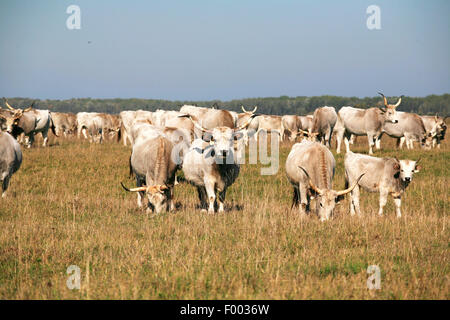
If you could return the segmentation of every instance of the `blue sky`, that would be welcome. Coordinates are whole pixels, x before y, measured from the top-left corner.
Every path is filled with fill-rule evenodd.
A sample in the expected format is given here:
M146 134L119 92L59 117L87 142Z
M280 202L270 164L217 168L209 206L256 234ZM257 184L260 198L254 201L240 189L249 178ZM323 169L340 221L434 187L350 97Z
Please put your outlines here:
M375 96L380 89L388 96L408 95L419 96L450 93L450 20L450 1L379 0L331 1L232 1L198 0L180 1L100 1L96 0L46 1L1 0L0 5L0 95L8 97L28 97L44 99L61 99L86 97L99 98L157 98L175 100L226 100L249 97L321 95L326 94L346 96ZM366 8L374 3L381 8L381 30L368 30L366 26ZM67 8L72 3L81 8L81 30L66 29Z

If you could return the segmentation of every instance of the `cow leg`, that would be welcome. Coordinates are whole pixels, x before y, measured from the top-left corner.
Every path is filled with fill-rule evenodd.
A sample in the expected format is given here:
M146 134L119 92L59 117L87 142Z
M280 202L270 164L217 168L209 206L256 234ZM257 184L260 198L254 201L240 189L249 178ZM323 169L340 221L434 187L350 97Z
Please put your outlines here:
M292 209L298 206L299 201L300 197L299 190L298 186L294 186L293 191L293 196L291 208Z
M123 132L123 145L126 146L127 146L127 143L128 135L125 129Z
M32 145L34 141L34 134L32 133L28 136L27 147L27 148L31 148Z
M8 189L10 176L8 175L4 177L2 183L2 198L5 198L6 197L6 193L7 189Z
M351 215L354 215L355 213L359 216L361 216L360 203L360 188L358 184L352 191L351 194L351 206L353 205L354 210L353 213L351 211Z
M345 128L341 127L337 127L339 128L335 128L336 136L336 151L338 154L340 153L341 145L345 131Z
M299 185L300 199L299 213L304 214L306 214L309 210L309 203L307 195L307 187L300 183Z
M400 218L401 216L401 197L397 197L399 198L394 198L394 200L396 211L397 218Z
M206 194L206 190L205 187L201 186L199 187L197 187L198 196L200 201L200 207L202 212L206 212L207 204Z
M41 132L43 139L43 147L46 147L47 146L48 138L48 132L42 131L44 132Z
M378 216L383 216L383 209L387 202L388 192L384 190L380 190L379 208Z
M380 136L376 138L375 141L375 146L377 150L380 150L381 148L381 138Z
M175 209L174 198L174 189L172 186L169 191L168 202L168 211L173 211Z
M219 197L218 198L219 206L218 211L219 213L224 212L224 204L226 193L226 189L222 190L224 191L218 193Z
M375 140L373 135L372 134L368 134L367 136L368 138L369 150L369 154L372 155L373 153L373 147L375 143L374 144L374 140Z
M145 196L145 192L138 192L137 195L137 201L138 207L142 208L142 200ZM140 178L137 175L136 177L136 185L137 187L141 187L144 183L145 185L145 181L144 181Z
M86 131L87 131L86 128L82 128L81 132L82 132L85 139L88 139Z
M205 187L209 203L208 209L208 213L210 214L214 214L215 210L214 209L214 205L216 197L215 192L215 187L214 189L215 183L213 178L207 177L206 180Z
M347 136L344 137L345 148L346 146L346 151L347 153L350 152L349 140Z

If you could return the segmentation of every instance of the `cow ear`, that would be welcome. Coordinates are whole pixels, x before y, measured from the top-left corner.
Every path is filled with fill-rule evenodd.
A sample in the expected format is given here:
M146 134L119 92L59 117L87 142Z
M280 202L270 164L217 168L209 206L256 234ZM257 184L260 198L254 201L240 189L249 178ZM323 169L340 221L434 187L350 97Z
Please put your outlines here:
M421 172L419 171L423 168L419 165L418 164L415 168L414 172L416 173Z
M335 202L337 203L343 200L344 200L345 196L346 195L340 195L335 198Z
M236 131L233 135L234 140L238 140L242 138L244 136L243 132L239 131L237 133Z
M204 132L202 136L202 139L206 142L213 142L214 140L212 134L207 132Z
M393 167L395 171L401 170L400 169L400 164L399 163L395 163Z

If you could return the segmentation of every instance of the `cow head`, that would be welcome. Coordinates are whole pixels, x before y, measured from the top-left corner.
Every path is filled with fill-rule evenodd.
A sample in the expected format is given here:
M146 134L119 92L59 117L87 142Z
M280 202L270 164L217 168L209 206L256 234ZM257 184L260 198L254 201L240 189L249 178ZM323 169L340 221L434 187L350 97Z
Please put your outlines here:
M308 179L310 188L318 195L318 199L319 207L318 214L321 221L327 220L330 218L334 211L336 203L343 199L343 196L353 190L359 182L362 177L365 173L361 174L354 184L348 188L343 190L337 191L332 189L322 188L324 189L319 188L314 184L307 171L303 167L299 166L299 167L306 175Z
M135 188L128 189L121 183L122 187L129 192L145 192L152 207L157 214L163 211L167 211L169 208L168 197L169 187L165 185L144 186Z
M34 104L34 102L33 101L32 105L24 110L20 109L15 109L11 107L7 101L5 101L5 103L8 108L11 112L9 116L0 115L0 117L4 119L6 127L6 131L11 134L13 132L14 128L18 126L20 121L20 120L25 112L29 111L33 108Z
M398 119L396 111L396 109L400 104L403 96L401 96L396 104L388 104L387 98L382 94L383 93L377 92L383 97L384 107L378 107L381 111L385 118L385 122L387 122L398 123Z
M410 160L399 160L397 161L399 162L394 165L394 169L400 170L399 171L398 176L404 183L409 184L412 180L414 172L415 173L419 172L421 168L418 164L420 160L420 159L416 161Z
M190 118L196 128L202 131L202 139L205 141L210 143L213 147L212 153L210 154L216 158L218 164L224 163L225 158L227 164L235 163L234 158L234 148L235 142L243 137L245 131L248 127L255 114L252 114L246 122L242 125L236 128L222 127L217 127L211 130L205 128L189 115L181 115L178 117L186 117Z
M302 134L304 138L302 138L313 142L317 140L318 132L313 132L305 131L301 129L298 130L300 131L296 134Z

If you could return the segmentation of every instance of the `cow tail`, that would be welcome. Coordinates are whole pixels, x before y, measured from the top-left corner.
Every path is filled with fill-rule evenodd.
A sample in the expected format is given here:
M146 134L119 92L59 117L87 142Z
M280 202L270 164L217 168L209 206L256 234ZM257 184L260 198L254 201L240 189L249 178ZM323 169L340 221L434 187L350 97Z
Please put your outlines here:
M132 177L133 175L133 173L131 161L131 156L130 154L129 161L129 176Z

